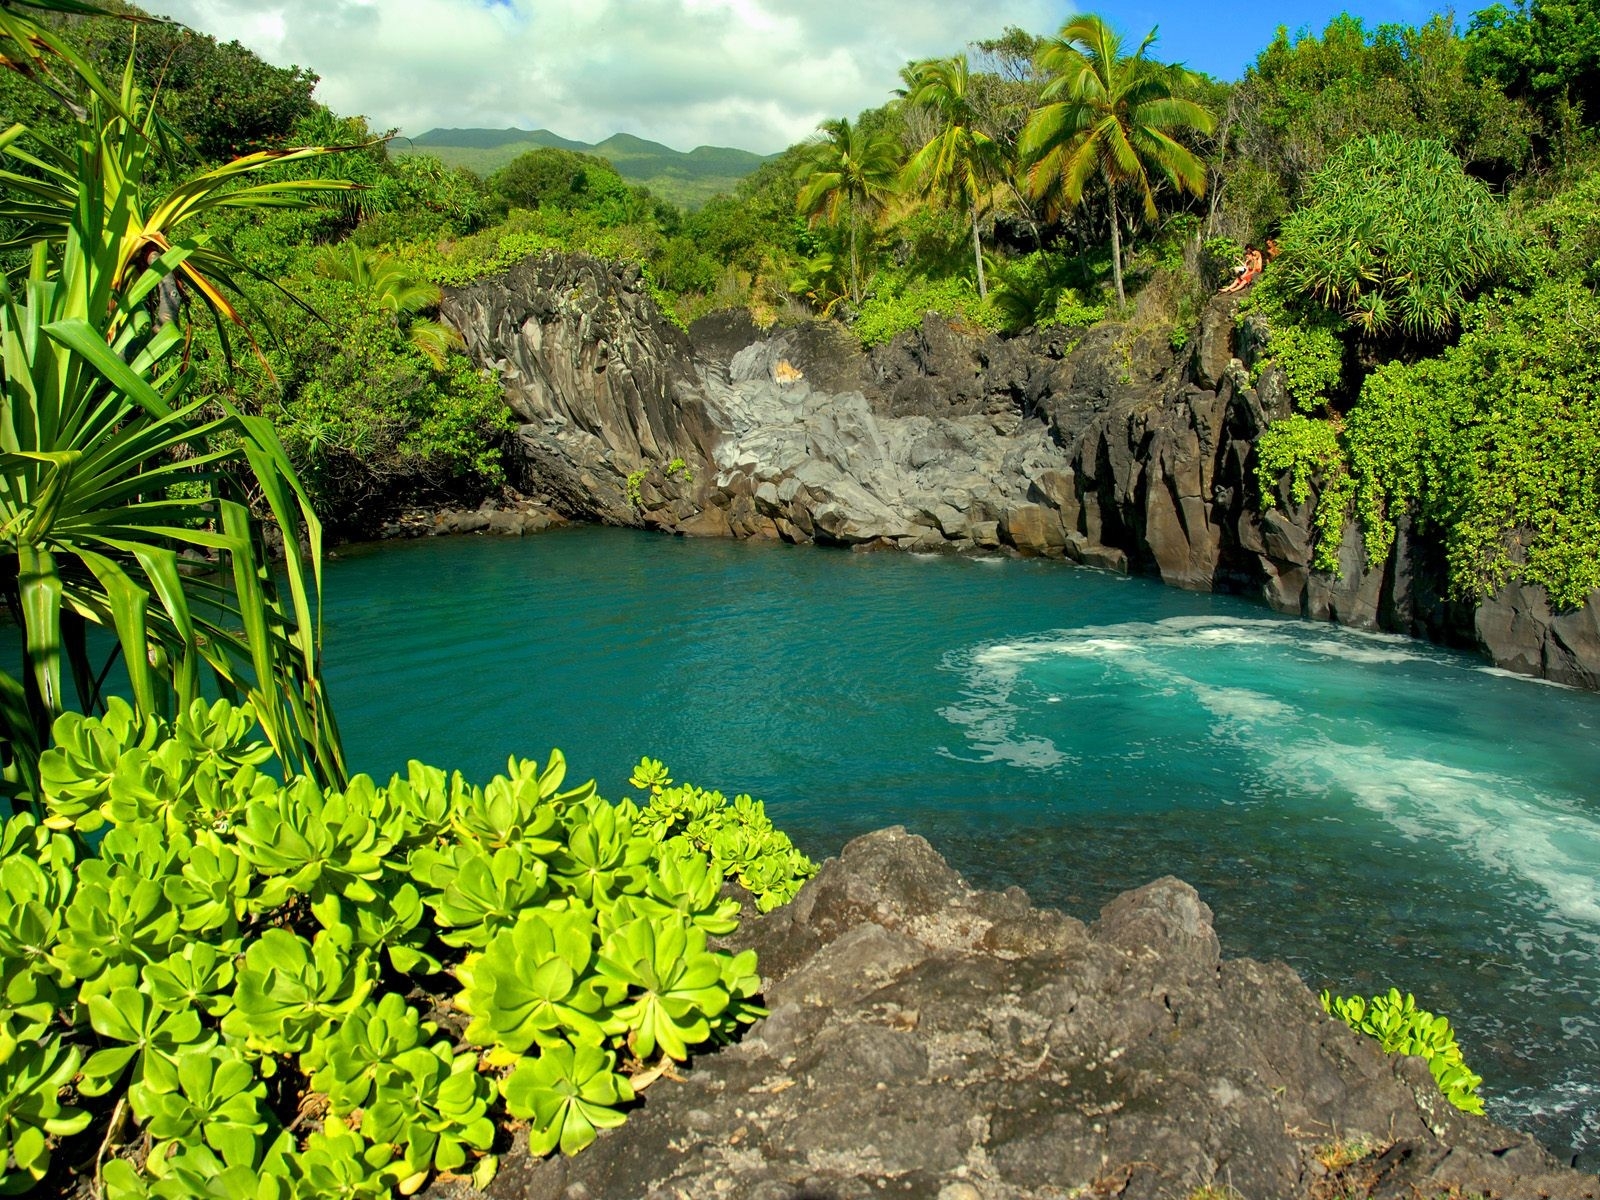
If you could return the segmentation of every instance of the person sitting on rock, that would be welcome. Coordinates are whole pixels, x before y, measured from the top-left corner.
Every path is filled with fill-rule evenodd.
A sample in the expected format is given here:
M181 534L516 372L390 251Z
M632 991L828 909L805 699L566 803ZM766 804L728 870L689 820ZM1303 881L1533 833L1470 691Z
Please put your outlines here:
M1238 268L1234 281L1220 290L1222 294L1234 293L1248 287L1260 274L1264 265L1264 260L1260 250L1250 244L1246 249L1243 259Z

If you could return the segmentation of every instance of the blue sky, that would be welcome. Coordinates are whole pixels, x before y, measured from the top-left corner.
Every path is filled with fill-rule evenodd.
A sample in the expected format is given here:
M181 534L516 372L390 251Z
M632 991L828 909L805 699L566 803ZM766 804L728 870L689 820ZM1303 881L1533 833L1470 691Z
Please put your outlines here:
M1362 18L1369 27L1387 23L1421 24L1442 7L1405 0L1358 0L1349 4L1311 0L1283 0L1277 4L1256 0L1204 0L1192 3L1161 0L1143 3L1124 3L1098 10L1112 17L1128 38L1142 37L1152 26L1159 26L1161 57L1185 62L1191 67L1225 79L1237 79L1282 25L1293 33L1305 27L1319 33L1335 15L1347 11ZM1474 9L1461 9L1458 19L1464 24ZM1474 7L1487 7L1489 0Z
M1061 0L193 0L153 0L149 7L227 41L237 39L274 63L306 66L320 75L319 97L341 113L366 115L375 127L417 134L437 126L548 128L570 138L596 142L620 130L686 150L707 143L771 153L811 134L819 121L884 103L905 61L952 53L1011 24L1036 32L1054 32L1074 7ZM1317 30L1346 8L1370 23L1423 21L1434 9L1414 0L1281 0L1114 0L1096 8L1135 44L1153 26L1160 26L1157 54L1225 78L1237 78L1280 25Z

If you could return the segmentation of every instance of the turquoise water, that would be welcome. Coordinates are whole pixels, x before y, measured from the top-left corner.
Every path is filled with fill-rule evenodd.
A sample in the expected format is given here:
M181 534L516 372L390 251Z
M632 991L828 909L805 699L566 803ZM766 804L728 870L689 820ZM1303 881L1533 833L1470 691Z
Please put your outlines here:
M1457 1021L1469 1062L1485 1076L1491 1114L1534 1131L1560 1155L1600 1167L1600 1025L1593 1002L1600 979L1600 697L1493 672L1476 659L1401 639L1283 619L1241 602L1049 563L842 553L765 544L685 541L619 530L577 529L523 540L445 539L343 551L327 575L329 671L354 768L385 777L414 756L486 779L512 754L542 758L553 745L614 799L641 753L666 759L677 778L756 796L809 853L821 858L858 833L896 822L922 834L978 885L1023 885L1036 900L1091 918L1112 895L1169 872L1191 881L1215 910L1226 952L1287 959L1312 986L1371 992L1395 984Z

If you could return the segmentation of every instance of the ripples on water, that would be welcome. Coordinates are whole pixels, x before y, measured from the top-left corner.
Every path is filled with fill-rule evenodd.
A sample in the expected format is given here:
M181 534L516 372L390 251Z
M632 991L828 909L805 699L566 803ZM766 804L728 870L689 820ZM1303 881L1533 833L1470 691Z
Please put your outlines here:
M514 754L540 758L554 745L614 799L641 753L666 759L678 778L765 797L773 817L819 858L860 832L897 822L923 834L980 886L1024 885L1035 899L1090 918L1115 893L1170 872L1193 882L1213 907L1227 952L1289 960L1313 986L1374 992L1395 984L1456 1021L1469 1062L1485 1076L1490 1112L1600 1166L1600 1028L1592 1002L1600 976L1600 789L1595 788L1600 698L1486 670L1478 660L1397 638L1272 617L1245 603L1048 563L868 555L580 529L524 540L446 539L353 552L329 566L327 632L330 673L354 767L385 777L413 756L484 779Z

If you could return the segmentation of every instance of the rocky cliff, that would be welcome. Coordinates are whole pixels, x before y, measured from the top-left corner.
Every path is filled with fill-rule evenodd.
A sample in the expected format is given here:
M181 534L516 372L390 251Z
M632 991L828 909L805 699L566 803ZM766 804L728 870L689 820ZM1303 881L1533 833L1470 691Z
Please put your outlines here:
M683 1200L725 1196L751 1200L1062 1200L1067 1197L1120 1197L1130 1200L1235 1199L1600 1198L1600 1181L1560 1167L1528 1137L1460 1113L1442 1099L1422 1059L1392 1059L1330 1017L1288 966L1222 957L1207 905L1182 881L1166 878L1112 900L1093 926L1031 906L1023 892L976 893L921 839L894 828L853 841L786 907L749 924L732 940L758 949L768 1015L737 1044L696 1060L682 1077L654 1082L627 1123L573 1159L531 1160L519 1138L488 1194L524 1200Z
M1065 331L1008 340L929 317L920 329L868 354L831 323L761 332L742 315L724 313L697 323L687 336L660 316L635 269L559 255L526 262L504 275L447 295L443 313L464 335L477 362L498 367L520 426L518 484L573 518L657 527L689 535L761 537L865 548L1007 551L1153 575L1174 586L1256 596L1277 610L1480 648L1499 666L1589 688L1600 687L1600 595L1575 612L1554 613L1541 590L1513 585L1474 606L1447 599L1438 549L1403 525L1394 549L1379 569L1368 569L1358 529L1347 529L1338 576L1312 569L1311 502L1295 505L1284 488L1264 513L1255 499L1253 440L1287 406L1280 381L1270 369L1256 384L1235 358L1235 306L1227 297L1211 302L1189 347L1174 353L1162 331L1102 325L1078 339Z

